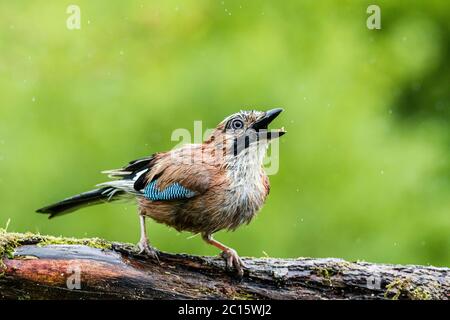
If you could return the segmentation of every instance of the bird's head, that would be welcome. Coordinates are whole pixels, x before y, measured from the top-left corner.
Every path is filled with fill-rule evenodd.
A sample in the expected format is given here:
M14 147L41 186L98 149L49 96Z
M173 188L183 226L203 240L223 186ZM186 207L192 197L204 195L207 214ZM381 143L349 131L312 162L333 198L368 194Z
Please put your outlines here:
M226 117L223 121L219 123L206 143L211 144L223 150L225 155L229 159L240 155L253 153L254 151L261 150L265 151L270 142L286 133L284 128L273 130L269 130L268 125L284 110L280 108L276 108L268 111L258 111L254 110L248 111L241 111Z

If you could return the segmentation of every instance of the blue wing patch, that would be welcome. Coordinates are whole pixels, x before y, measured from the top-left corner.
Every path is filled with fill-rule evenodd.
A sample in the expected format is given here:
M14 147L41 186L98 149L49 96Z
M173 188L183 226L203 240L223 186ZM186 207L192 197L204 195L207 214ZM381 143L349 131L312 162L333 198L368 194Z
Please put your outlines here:
M145 188L143 192L146 198L153 201L166 200L173 200L186 199L195 196L195 192L188 189L184 187L178 183L174 183L170 185L163 190L159 190L156 185L156 179L148 184Z

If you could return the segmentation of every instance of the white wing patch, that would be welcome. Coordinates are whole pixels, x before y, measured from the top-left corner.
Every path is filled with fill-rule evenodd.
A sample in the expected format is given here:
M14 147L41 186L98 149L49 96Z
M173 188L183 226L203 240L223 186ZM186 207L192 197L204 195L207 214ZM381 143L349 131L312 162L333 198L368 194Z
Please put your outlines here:
M134 189L134 185L137 179L147 172L148 172L148 169L145 169L138 172L128 179L122 179L104 182L96 185L99 187L109 187L129 193L136 194L141 194L142 190L137 191ZM132 172L121 171L117 170L108 170L101 173L107 173L111 178L122 176L124 177L128 175L132 174Z

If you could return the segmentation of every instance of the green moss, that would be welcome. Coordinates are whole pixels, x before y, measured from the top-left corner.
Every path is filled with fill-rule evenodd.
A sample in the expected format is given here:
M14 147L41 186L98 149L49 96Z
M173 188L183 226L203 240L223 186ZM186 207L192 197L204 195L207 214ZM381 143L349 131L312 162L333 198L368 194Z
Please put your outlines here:
M245 300L255 300L255 299L254 295L250 294L242 294L238 297L240 297L240 299Z
M246 292L238 292L237 295L234 296L233 299L238 300L255 300L255 296L253 294Z
M15 249L19 244L16 238L13 234L9 233L7 233L5 229L0 228L0 276L3 275L6 268L6 266L3 261L3 257L13 258L14 254Z
M319 276L323 278L328 282L329 286L333 286L331 277L335 275L336 273L333 269L320 267L315 267L314 269L313 267L313 272Z
M398 300L402 296L406 297L413 300L431 300L431 295L429 291L421 287L416 286L412 283L410 279L403 279L397 278L399 279L395 279L386 286L386 290L384 296L386 298L393 300Z
M390 298L392 300L398 300L398 299L402 293L402 290L403 292L405 286L404 282L400 279L396 279L388 284L387 286L386 284L386 290L384 294L385 299L386 298L389 298L389 295L392 294L393 294Z
M335 264L339 267L340 271L338 272L342 272L342 270L346 269L355 268L354 263L347 261L340 261Z
M81 239L71 238L56 237L50 236L46 236L36 245L40 246L53 245L62 245L60 244L69 245L83 245L95 248L107 250L105 249L111 249L112 245L108 242L104 240L97 238L85 238Z
M431 294L426 290L422 288L418 287L417 286L411 293L414 300L431 300Z

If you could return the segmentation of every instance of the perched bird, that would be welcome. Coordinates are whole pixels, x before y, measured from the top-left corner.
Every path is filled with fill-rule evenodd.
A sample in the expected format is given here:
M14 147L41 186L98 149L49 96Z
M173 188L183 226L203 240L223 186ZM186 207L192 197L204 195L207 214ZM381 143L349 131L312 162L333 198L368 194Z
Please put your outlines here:
M167 152L156 153L148 157L136 160L119 169L105 171L113 180L97 185L97 189L82 193L37 210L37 212L50 214L49 218L65 214L86 206L114 201L126 197L137 197L141 236L138 244L141 253L145 253L157 259L157 252L149 243L146 232L145 218L150 217L156 221L172 227L179 231L187 231L201 234L204 241L220 249L227 266L236 268L239 274L243 275L243 263L234 249L226 246L213 238L214 233L222 229L233 230L243 224L248 224L262 206L269 192L269 180L263 168L263 160L270 141L284 134L284 129L268 130L268 125L281 113L283 109L273 109L266 112L260 111L241 111L226 118L215 128L210 136L202 144L189 144Z

